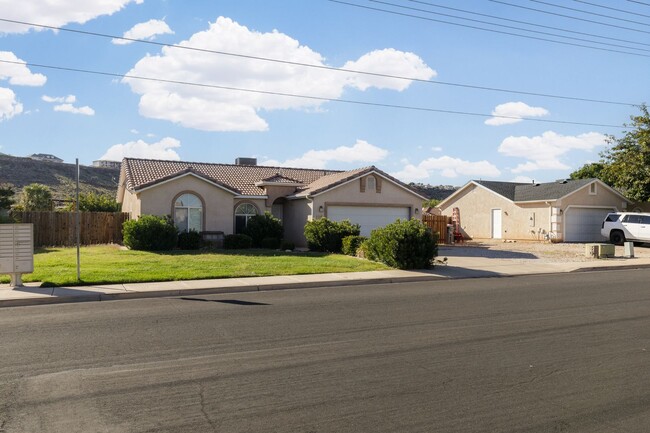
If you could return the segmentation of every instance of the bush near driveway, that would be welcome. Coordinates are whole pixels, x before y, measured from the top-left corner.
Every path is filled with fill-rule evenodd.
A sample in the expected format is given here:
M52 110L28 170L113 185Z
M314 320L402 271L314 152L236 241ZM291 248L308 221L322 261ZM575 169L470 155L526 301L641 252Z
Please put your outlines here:
M309 249L313 251L325 252L340 253L342 249L342 239L348 236L358 236L360 233L360 226L357 224L352 224L348 219L340 222L335 222L324 217L307 222L304 229L304 234L308 244Z
M283 226L281 220L275 217L268 211L261 215L255 215L248 220L244 233L252 238L252 246L257 248L261 247L266 248L263 244L264 240L270 238L278 239L278 244L275 248L279 248L279 240L283 238Z
M362 236L348 236L342 239L342 253L348 255L353 256L357 256L357 252L362 243L368 239Z
M399 220L384 227L373 230L370 237L364 244L364 250L368 259L384 263L389 266L401 269L426 269L431 267L433 258L437 255L437 239L430 229L420 221L415 219L405 221Z

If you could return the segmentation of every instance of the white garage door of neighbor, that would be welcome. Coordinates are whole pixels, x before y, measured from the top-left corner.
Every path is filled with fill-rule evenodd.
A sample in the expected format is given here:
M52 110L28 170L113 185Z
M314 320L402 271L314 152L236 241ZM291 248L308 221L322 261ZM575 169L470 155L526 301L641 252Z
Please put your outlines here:
M605 239L600 232L603 221L607 214L615 210L611 208L569 208L565 213L565 236L564 240L568 242L603 242Z
M361 228L361 236L370 236L370 232L377 227L382 227L398 219L408 220L410 212L409 208L401 207L377 207L355 206L329 206L327 209L327 216L330 220L337 221L348 219L353 223L359 224Z

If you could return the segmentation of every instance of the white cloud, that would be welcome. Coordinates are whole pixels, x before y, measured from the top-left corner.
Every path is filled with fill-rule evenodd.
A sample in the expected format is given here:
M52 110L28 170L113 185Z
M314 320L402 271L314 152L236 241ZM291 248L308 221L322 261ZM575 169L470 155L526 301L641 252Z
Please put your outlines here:
M387 150L380 148L362 140L358 140L352 147L342 146L333 149L323 150L310 150L299 157L282 162L275 160L266 160L261 164L271 166L311 168L325 168L329 162L335 161L340 162L359 163L364 164L377 162L385 158L389 154Z
M125 157L166 160L172 160L179 161L180 157L177 152L173 149L181 147L180 141L171 137L166 137L157 142L149 144L142 140L133 141L122 144L112 145L100 159L103 160L120 161Z
M74 95L69 95L65 97L51 97L47 95L43 95L41 99L46 102L51 103L72 103L76 102L76 96Z
M16 56L13 52L5 51L0 51L0 60L18 63L0 63L0 80L9 80L9 83L13 85L32 86L42 86L46 83L47 79L45 75L38 73L32 73L26 65L26 62Z
M149 21L137 24L129 30L125 32L123 36L124 38L144 40L153 40L157 35L168 34L174 34L170 27L162 20L151 19ZM118 45L124 45L132 43L134 41L121 39L112 39L112 43Z
M23 112L23 105L16 100L16 95L11 89L5 88L0 88L0 121L7 120Z
M491 163L485 160L473 162L447 156L443 156L438 158L429 158L416 165L408 163L401 171L391 174L395 177L405 182L427 179L433 174L438 174L444 177L453 178L457 177L461 175L466 176L483 178L498 177L501 173L499 169Z
M41 99L46 102L59 104L54 106L54 111L62 112L66 112L74 114L80 114L89 116L93 116L95 112L91 107L87 106L80 107L76 107L72 105L77 100L75 95L70 95L63 97L53 97L46 95L42 95Z
M517 176L515 176L511 181L511 182L522 183L532 183L533 181L533 179L527 176L519 175Z
M0 5L3 11L3 18L20 21L24 21L57 27L63 26L69 23L76 23L83 24L99 16L112 14L118 11L130 3L142 4L144 0L108 0L94 1L60 0L56 1L46 0L15 1L9 0L0 0ZM32 29L38 31L43 30L42 28L10 23L0 22L0 33L25 33Z
M430 149L434 152L440 152L444 149L441 147L433 147Z
M595 147L606 145L606 136L595 132L591 132L574 136L564 136L552 131L546 131L540 136L531 137L521 136L517 137L511 136L504 139L498 149L499 152L507 156L524 158L528 161L511 170L514 173L519 173L540 170L566 169L571 168L559 159L572 150L592 151Z
M495 126L517 123L523 120L522 118L542 117L547 115L550 113L545 108L539 107L532 107L522 102L510 102L498 105L497 105L492 112L492 116L505 116L503 117L494 117L485 121L485 124Z
M423 79L430 79L438 74L428 67L421 58L414 54L409 52L404 52L389 48L390 49L376 50L362 56L356 61L349 61L344 64L343 69L355 70L367 72L381 73L381 74L405 77ZM382 89L389 89L401 91L407 89L411 83L410 80L382 77L360 74L351 74L348 79L348 84L364 91L370 87L374 87Z
M75 107L71 104L62 104L54 106L54 111L62 112L66 112L74 114L80 114L90 116L94 116L95 112L91 107L87 106L79 107Z
M346 87L365 89L371 86L400 90L407 88L412 81L371 77L359 77L353 74L229 56L225 56L163 46L161 54L142 58L127 74L253 90L315 96L323 98L338 99ZM268 124L258 113L265 110L296 109L317 110L325 101L267 94L220 89L124 78L123 82L128 84L133 92L140 94L139 113L146 117L171 121L189 128L211 131L263 131L268 129ZM279 59L294 62L325 66L323 56L285 34L276 31L265 33L253 31L225 17L219 17L207 30L196 33L178 45ZM415 55L390 49L370 52L349 66L369 68L373 72L398 73L426 79L436 74ZM380 63L390 60L390 64Z

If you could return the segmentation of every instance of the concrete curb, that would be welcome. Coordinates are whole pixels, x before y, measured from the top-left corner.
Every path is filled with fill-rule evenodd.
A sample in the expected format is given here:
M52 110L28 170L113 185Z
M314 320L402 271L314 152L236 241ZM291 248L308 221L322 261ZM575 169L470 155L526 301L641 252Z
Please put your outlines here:
M236 287L218 287L175 289L168 289L141 291L131 291L77 295L38 297L15 299L0 299L0 307L10 307L85 302L90 302L170 297L253 292L298 289L337 287L351 286L369 284L392 284L402 282L420 282L449 279L451 278L439 275L421 275L409 277L391 277L369 278L329 281L289 282L281 283L258 284ZM85 286L79 286L80 291Z

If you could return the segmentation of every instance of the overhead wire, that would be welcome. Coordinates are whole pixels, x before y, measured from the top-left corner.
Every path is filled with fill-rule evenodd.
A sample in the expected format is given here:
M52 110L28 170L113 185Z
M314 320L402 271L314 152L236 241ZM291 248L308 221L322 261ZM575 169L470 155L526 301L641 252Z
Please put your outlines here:
M569 10L590 15L608 18L609 19L641 25L646 26L650 26L650 24L642 22L621 18L589 11L582 9L574 8L540 0L528 0L532 2L549 6L561 9Z
M628 2L635 3L643 5L648 6L650 7L650 3L648 3L636 0L627 0Z
M583 32L559 27L551 26L525 21L493 15L487 14L456 8L441 5L419 0L408 0L410 2L453 11L495 19L508 22L512 22L525 25L543 28L569 33L609 40L639 45L650 46L650 43L640 42L600 35L593 33Z
M512 26L488 22L488 21L479 20L441 13L419 8L415 8L380 0L367 0L371 2L404 9L433 14L446 17L495 26L499 26L501 28L507 28L515 30L555 37L566 39L598 44L620 48L630 49L647 52L650 52L650 50L646 49L598 41L562 35L546 32L528 29Z
M195 47L127 37L67 28L15 20L0 17L0 22L5 22L48 29L76 34L121 40L146 44L155 46L180 49L247 59L263 61L332 71L365 75L377 77L412 81L421 83L434 84L476 90L515 94L556 99L616 105L635 106L639 103L616 101L554 94L492 87L444 81L401 76L346 68L338 68L330 66L278 59L274 58Z
M572 16L544 10L511 3L505 1L499 0L487 0L491 2L505 5L516 8L533 11L541 13L565 18L604 26L627 30L630 31L647 34L650 34L650 31L647 31L618 25L610 23Z
M641 16L645 17L650 18L650 15L646 15L641 13L624 10L595 3L583 0L573 0L573 1L604 9L611 10L623 13L637 16Z
M328 1L354 7L386 13L401 16L413 18L455 26L495 33L519 37L527 39L549 42L562 45L586 48L594 50L624 54L647 58L650 58L650 55L600 47L555 40L546 38L509 32L470 25L457 23L426 17L378 8L369 6L352 3L340 0L326 0ZM496 0L489 0L501 3L507 4Z
M148 77L130 74L125 74L68 67L6 60L0 60L0 63L27 66L31 68L41 68L68 72L72 72L126 79L138 80L204 88L251 93L278 96L297 98L327 102L345 103L350 104L424 112L430 112L477 117L511 119L519 121L530 121L544 123L615 128L628 128L624 125L616 125L585 122L569 121L489 114L464 111L451 110L434 108L372 102L347 99L340 99L310 95L306 95L237 87L177 80L172 80L155 77Z

